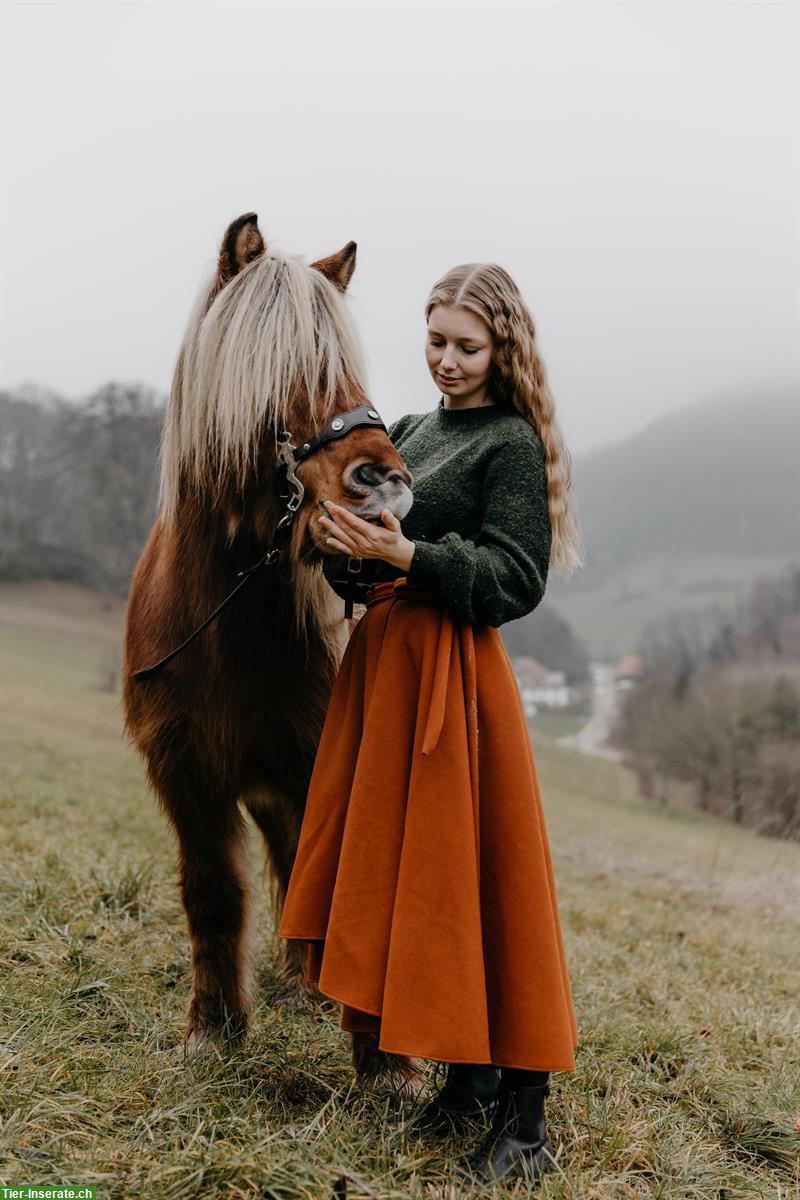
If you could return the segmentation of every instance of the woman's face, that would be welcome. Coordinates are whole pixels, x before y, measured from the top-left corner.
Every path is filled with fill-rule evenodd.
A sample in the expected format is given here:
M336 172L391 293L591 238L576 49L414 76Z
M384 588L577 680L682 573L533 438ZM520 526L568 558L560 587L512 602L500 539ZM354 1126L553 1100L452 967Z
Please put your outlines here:
M494 344L490 328L479 316L459 306L438 304L432 309L428 319L428 330L426 342L426 362L436 385L444 395L461 400L481 400L485 397L491 372Z

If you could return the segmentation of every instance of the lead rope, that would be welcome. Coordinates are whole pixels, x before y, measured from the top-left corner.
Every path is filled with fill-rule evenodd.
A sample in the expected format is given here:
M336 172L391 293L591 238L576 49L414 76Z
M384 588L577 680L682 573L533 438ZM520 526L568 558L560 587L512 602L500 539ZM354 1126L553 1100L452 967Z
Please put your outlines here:
M194 641L211 624L216 620L254 576L265 567L278 562L282 552L282 547L273 546L261 559L250 567L236 573L240 581L222 602L184 642L155 664L132 673L132 679L142 681L157 674ZM290 522L281 530L281 526L288 513L280 520L276 535L276 541L289 530Z
M240 592L260 570L279 561L284 548L283 543L290 532L295 513L302 503L305 492L304 486L294 473L297 463L291 443L291 434L282 429L281 436L277 441L278 455L278 470L285 469L290 492L286 493L287 499L286 511L278 522L272 547L254 565L237 573L240 581L222 602L185 641L158 662L132 673L132 680L143 681L157 674L185 649L217 619L233 601Z

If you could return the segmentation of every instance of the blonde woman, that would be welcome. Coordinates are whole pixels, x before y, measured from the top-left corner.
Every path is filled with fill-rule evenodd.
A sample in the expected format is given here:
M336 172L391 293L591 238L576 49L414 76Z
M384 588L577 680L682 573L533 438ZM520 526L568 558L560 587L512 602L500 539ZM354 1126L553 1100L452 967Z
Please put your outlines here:
M512 278L498 265L468 264L454 268L435 285L426 303L426 362L441 396L436 410L402 416L388 431L413 476L414 505L402 523L386 509L378 526L331 502L327 522L331 550L365 560L372 582L340 667L320 741L295 865L281 923L281 936L308 941L310 973L323 994L341 1003L343 1029L374 1033L381 1050L447 1063L445 1084L417 1116L416 1128L424 1137L445 1134L492 1116L487 1138L458 1168L471 1181L538 1176L553 1156L543 1113L550 1072L573 1070L577 1034L537 775L520 694L498 627L533 611L544 595L549 570L568 573L581 563L580 535L570 503L570 464L538 351L533 320Z

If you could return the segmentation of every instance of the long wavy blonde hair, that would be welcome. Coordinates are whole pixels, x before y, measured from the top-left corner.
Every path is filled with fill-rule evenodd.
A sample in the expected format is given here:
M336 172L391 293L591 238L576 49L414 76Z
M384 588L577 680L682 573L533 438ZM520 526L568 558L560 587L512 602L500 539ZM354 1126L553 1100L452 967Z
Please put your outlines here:
M490 329L494 344L493 367L489 388L495 402L518 411L537 431L545 448L548 491L548 503L552 534L550 566L555 573L570 575L576 567L585 565L575 497L572 491L571 460L555 412L555 404L547 383L545 368L538 350L533 319L513 279L503 268L495 264L471 264L458 265L445 274L432 288L425 307L426 321L435 305L461 307L480 317Z

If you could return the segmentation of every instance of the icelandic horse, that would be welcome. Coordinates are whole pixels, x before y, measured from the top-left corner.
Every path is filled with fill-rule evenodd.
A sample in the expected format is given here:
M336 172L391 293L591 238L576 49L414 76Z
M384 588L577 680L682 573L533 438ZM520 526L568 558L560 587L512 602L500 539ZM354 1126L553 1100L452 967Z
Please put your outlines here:
M367 404L360 347L342 296L355 268L356 243L312 264L267 249L254 212L234 220L224 235L214 273L201 285L177 358L163 434L158 516L133 575L127 611L123 679L124 728L146 763L148 780L178 838L180 889L191 941L192 983L184 1036L190 1052L213 1040L241 1040L248 1030L253 1004L248 884L243 855L246 808L264 838L279 912L288 885L313 764L333 682L353 624L341 616L342 603L322 573L327 533L318 521L326 498L378 523L384 506L401 519L411 507L411 476L383 428L358 427L322 446L298 468L305 494L291 524L284 563L256 572L228 608L186 649L150 678L136 679L134 674L180 645L230 592L238 574L261 558L275 539L282 508L276 456L278 437L288 431L295 447L309 441L331 418ZM353 1034L353 1062L358 1075L380 1090L418 1090L421 1078L414 1060L379 1052L375 1035ZM277 1003L305 1006L320 999L315 986L306 981L303 944L292 943L281 951L281 987Z

